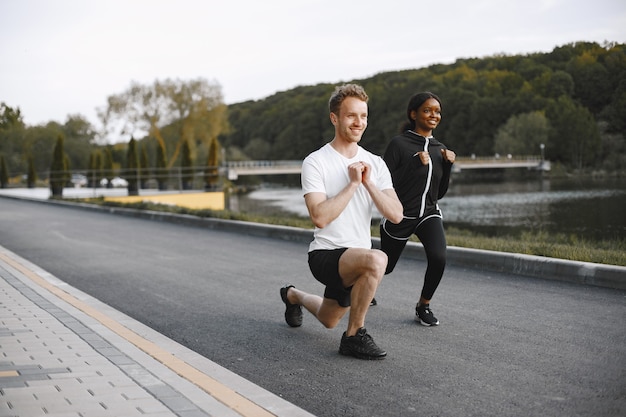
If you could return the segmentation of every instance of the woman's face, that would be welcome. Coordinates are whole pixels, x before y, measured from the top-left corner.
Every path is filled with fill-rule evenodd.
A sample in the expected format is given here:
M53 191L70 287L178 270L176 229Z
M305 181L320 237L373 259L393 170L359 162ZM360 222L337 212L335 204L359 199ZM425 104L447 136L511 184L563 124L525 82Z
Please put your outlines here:
M433 98L429 98L415 111L411 111L411 116L415 121L415 132L425 136L431 135L433 130L437 127L441 120L441 107L438 101Z

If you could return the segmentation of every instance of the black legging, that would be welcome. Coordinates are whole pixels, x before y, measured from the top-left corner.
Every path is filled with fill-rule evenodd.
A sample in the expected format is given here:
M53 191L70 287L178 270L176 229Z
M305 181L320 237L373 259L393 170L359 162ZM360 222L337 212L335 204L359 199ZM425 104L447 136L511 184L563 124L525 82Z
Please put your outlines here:
M421 295L425 300L431 300L442 278L446 262L446 250L447 244L443 227L443 223L440 217L434 216L428 218L417 225L413 232L418 238L424 247L427 259L427 266L424 279L424 283ZM381 249L388 255L388 262L386 274L391 273L395 267L406 245L408 238L400 240L395 238L390 237L381 225L380 229L381 239Z

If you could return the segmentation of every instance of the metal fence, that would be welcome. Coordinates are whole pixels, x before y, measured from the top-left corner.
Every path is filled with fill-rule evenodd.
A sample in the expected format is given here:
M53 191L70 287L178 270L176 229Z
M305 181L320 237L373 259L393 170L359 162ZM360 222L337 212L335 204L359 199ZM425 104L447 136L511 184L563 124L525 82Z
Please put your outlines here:
M160 169L156 168L142 169L87 170L47 171L38 173L34 186L50 186L50 178L64 177L66 187L105 188L124 188L134 184L139 189L181 190L192 189L206 189L214 185L219 184L226 171L225 168L219 167L197 166L193 167L177 167ZM9 187L20 187L31 186L27 175L13 175L9 183Z

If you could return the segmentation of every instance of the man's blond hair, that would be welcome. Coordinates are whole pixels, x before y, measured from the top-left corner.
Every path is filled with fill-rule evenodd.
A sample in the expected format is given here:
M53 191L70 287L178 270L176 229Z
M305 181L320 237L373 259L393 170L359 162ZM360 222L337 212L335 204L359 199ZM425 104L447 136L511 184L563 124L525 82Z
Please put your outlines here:
M329 108L330 112L338 115L341 105L344 100L349 97L354 97L359 99L367 103L369 99L367 94L362 86L355 84L343 84L345 85L337 86L335 89L329 100Z

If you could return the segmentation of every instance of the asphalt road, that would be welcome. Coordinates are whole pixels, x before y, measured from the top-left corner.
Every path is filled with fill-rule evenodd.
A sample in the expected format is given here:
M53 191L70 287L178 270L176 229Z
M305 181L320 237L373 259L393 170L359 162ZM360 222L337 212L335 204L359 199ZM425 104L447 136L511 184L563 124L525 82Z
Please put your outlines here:
M310 275L306 261L307 244L245 235L0 197L0 244L74 286L255 383L318 416L626 416L626 291L449 267L431 306L442 325L430 329L413 322L414 306L421 287L425 263L402 258L393 274L385 278L377 296L379 305L371 309L365 324L377 343L389 352L386 360L369 362L341 356L337 352L346 319L335 329L327 330L305 312L303 327L294 329L285 325L279 288L287 283L321 294L322 288Z

